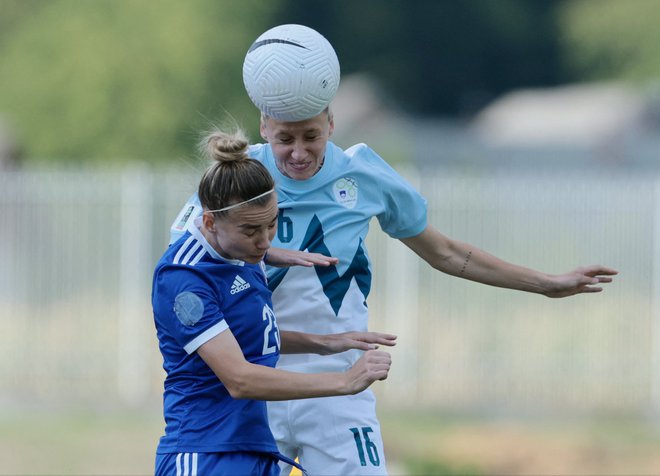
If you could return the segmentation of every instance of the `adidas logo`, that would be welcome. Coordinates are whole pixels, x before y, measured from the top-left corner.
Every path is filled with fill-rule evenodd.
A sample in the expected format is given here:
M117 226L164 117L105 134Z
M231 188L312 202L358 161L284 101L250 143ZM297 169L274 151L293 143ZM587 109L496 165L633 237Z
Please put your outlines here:
M236 276L230 290L230 294L235 294L244 290L250 288L250 284L240 277L241 276L236 275Z

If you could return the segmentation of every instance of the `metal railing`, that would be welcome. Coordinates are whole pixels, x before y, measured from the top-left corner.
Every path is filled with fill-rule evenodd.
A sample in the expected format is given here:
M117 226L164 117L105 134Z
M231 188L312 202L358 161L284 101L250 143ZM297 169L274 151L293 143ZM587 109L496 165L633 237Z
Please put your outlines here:
M553 273L561 273L583 264L601 263L619 269L620 277L603 294L578 296L561 300L485 286L447 276L433 270L400 243L385 236L375 222L368 241L375 276L369 302L372 315L371 328L399 334L391 377L376 387L382 405L439 408L457 412L516 413L606 413L647 414L660 408L660 174L575 172L534 174L528 171L464 172L449 168L421 174L403 170L405 176L428 198L430 222L448 236L465 241L509 261ZM151 272L167 243L170 223L196 185L199 174L189 170L155 170L144 167L131 167L121 170L28 170L2 174L0 180L0 383L7 401L104 400L138 404L160 396L163 375L150 308Z

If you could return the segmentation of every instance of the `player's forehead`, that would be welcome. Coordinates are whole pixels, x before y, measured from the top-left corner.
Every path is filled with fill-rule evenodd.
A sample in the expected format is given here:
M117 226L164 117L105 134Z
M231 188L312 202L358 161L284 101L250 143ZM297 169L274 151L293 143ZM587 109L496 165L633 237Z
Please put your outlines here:
M269 225L278 217L277 196L274 191L270 196L268 202L264 205L247 204L239 207L231 211L227 218L234 226L242 228L257 228Z
M293 122L279 120L269 117L266 118L266 124L274 133L296 133L314 131L322 131L327 127L328 121L328 116L326 112L322 112L321 114L305 120Z

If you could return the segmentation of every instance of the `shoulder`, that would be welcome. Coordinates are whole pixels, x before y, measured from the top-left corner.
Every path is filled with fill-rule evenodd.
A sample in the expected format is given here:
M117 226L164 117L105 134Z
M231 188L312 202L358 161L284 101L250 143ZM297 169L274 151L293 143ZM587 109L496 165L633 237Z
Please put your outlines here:
M363 143L359 143L351 146L344 150L345 154L352 157L361 155L365 154L369 154L375 153L367 144Z
M390 165L375 151L371 147L364 143L358 143L344 150L337 148L348 164L357 170L364 169L368 174L372 174L376 168L376 170L386 170L389 172L393 171Z
M182 293L192 293L205 303L211 303L215 304L220 303L223 289L228 289L234 278L234 274L231 274L231 267L209 261L201 260L197 263L185 262L174 262L170 259L161 261L154 274L152 297L154 304L159 303L158 307L161 312L168 312L170 304L176 301Z
M254 159L262 161L266 155L267 148L267 144L257 143L259 144L253 144L249 146L248 151L248 156Z
M364 143L358 143L344 150L343 153L352 160L366 161L370 163L385 163L385 160L369 146Z
M177 241L168 248L156 266L156 274L162 277L166 276L170 279L188 279L199 280L201 276L211 273L217 274L223 265L211 256L205 246L188 231L184 236Z

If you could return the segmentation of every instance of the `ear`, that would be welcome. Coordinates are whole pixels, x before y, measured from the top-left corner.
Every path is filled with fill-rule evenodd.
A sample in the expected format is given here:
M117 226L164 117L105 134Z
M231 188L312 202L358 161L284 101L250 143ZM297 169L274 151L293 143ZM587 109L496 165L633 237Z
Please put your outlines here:
M332 135L334 131L334 115L332 115L329 119L329 130L328 137L332 136Z
M268 142L267 132L265 122L263 118L260 121L260 134L263 139L264 140Z
M215 233L215 219L211 213L209 212L204 212L202 216L202 221L204 228L213 233Z

